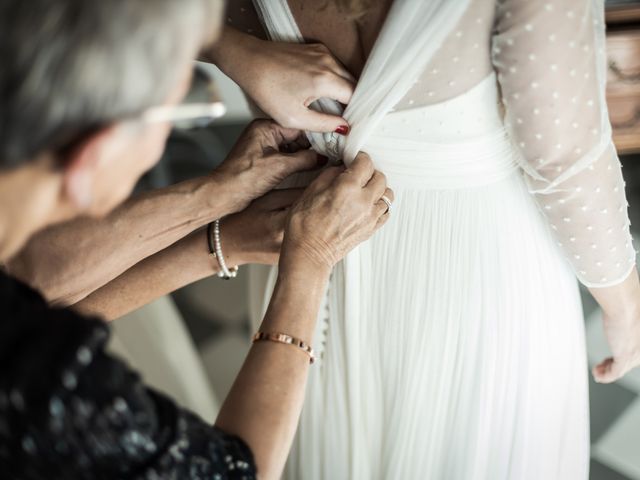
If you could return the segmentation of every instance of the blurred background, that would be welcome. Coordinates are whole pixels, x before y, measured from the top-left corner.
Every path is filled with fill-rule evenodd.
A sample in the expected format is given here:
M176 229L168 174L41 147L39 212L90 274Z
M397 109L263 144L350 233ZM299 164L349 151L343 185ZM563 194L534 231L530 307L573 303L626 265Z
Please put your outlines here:
M248 296L250 278L263 274L259 267L244 267L236 280L228 281L210 278L189 286L114 323L116 332L113 348L141 370L148 381L197 411L208 420L213 420L219 401L225 397L249 347L250 319ZM632 0L608 1L609 103L616 143L621 153L629 200L632 228L640 226L640 2ZM591 478L595 480L640 480L640 371L636 371L615 385L599 385L590 380L592 457ZM209 128L172 134L165 154L161 163L140 182L139 190L162 187L192 177L207 174L219 164L251 118L249 107L241 92L232 81L210 66L215 72L221 92L229 111L225 118ZM600 314L587 292L583 294L590 367L608 354L600 323ZM145 329L163 329L175 340L176 350L161 351L145 338ZM187 385L185 378L192 374L191 370L195 371L197 387ZM635 230L636 248L640 247L640 230Z

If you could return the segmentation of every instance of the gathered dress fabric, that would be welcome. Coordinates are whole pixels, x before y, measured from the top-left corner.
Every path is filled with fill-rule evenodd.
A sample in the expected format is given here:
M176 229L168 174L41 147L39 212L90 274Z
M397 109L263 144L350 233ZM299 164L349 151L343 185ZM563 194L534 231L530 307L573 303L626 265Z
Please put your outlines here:
M320 359L310 373L305 406L285 475L292 479L587 479L589 462L588 390L583 319L576 277L587 286L611 286L627 278L635 262L620 164L612 143L604 93L605 86L603 5L601 1L567 0L532 2L528 0L395 0L346 110L332 100L322 99L313 108L343 114L353 128L349 137L308 133L316 150L349 163L360 150L368 153L397 195L390 220L374 237L351 253L333 272L314 338ZM273 41L305 41L285 0L254 0L255 10ZM265 290L268 299L276 273Z

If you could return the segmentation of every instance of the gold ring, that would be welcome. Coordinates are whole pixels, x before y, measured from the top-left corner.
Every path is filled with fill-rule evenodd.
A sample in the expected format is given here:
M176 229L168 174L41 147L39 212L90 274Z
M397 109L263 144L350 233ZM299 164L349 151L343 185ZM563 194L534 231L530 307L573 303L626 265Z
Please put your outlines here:
M392 208L392 203L389 198L384 195L381 198L381 199L387 206L387 208L383 215L389 214Z

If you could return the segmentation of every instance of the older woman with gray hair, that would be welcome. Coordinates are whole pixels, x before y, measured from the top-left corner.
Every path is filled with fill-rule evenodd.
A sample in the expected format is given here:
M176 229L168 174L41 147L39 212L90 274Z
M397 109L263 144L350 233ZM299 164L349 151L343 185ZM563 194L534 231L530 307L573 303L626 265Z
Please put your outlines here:
M213 427L144 385L135 373L103 350L110 331L103 320L63 308L51 308L41 294L0 270L0 471L8 478L256 478L278 478L294 434L303 399L305 382L313 357L312 340L319 303L334 263L386 222L393 195L366 155L360 155L349 168L329 167L307 189L286 205L279 278L268 310L243 367ZM188 118L191 111L178 105L192 79L192 61L204 44L211 42L220 25L220 3L207 0L105 0L93 3L81 0L33 1L0 0L0 48L4 66L0 72L0 263L6 264L36 231L81 216L101 216L113 210L130 193L138 177L157 161L174 118ZM284 154L282 148L297 141L300 132L263 121L250 129L237 153L226 161L218 182L206 186L207 191L238 175L254 186L250 194L220 187L216 206L208 213L218 218L246 207L247 201L269 191L284 175L316 165L315 155L305 150ZM224 275L230 273L215 230L212 250Z

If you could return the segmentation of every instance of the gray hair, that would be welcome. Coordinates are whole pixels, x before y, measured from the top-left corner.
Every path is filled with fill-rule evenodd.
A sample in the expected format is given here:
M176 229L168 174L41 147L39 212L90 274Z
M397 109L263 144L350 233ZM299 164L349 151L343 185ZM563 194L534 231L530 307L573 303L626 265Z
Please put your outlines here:
M194 60L198 50L212 35L221 21L221 0L0 0L0 166L10 166L32 158L44 151L60 148L83 133L121 118L138 114L151 106L164 102L175 87L187 61Z

